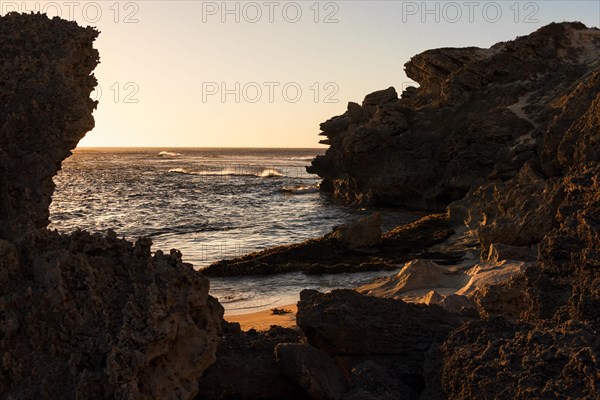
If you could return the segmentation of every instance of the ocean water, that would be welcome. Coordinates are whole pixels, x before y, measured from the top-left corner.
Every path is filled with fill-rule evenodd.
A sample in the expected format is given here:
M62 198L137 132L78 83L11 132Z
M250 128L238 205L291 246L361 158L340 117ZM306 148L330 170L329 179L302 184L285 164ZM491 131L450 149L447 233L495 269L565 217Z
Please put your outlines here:
M183 259L199 270L217 260L234 257L278 245L298 242L325 234L335 226L371 213L375 209L358 209L337 204L326 195L317 191L318 177L307 173L304 168L323 149L77 149L63 164L62 169L54 179L56 188L50 210L51 228L67 233L79 228L94 232L105 232L112 228L118 235L131 239L146 236L153 240L153 250L176 248L183 252ZM220 300L229 315L294 303L302 287L323 290L356 286L388 272L313 276L295 273L266 277L211 278L211 294ZM377 209L382 213L383 229L416 219L417 214L394 209Z

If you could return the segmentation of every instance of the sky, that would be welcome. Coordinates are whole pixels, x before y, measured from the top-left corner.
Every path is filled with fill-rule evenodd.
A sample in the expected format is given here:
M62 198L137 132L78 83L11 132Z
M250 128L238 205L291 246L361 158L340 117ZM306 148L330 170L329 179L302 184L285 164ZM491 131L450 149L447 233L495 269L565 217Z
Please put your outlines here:
M361 1L171 1L157 0L135 1L48 1L26 2L1 0L0 13L38 11L76 21L81 25L97 27L101 33L95 44L102 60L95 73L100 85L90 96L100 102L94 114L96 126L80 143L80 147L319 147L319 123L344 112L349 101L361 102L368 93L393 86L400 93L403 87L415 84L404 73L403 65L414 55L431 48L476 46L485 47L528 34L553 21L580 21L589 26L600 26L600 1L588 1Z

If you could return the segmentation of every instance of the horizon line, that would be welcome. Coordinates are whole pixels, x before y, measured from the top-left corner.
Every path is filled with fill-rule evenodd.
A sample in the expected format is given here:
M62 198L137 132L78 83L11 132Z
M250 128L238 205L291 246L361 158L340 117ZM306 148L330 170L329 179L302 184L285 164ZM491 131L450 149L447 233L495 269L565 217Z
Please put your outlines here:
M72 150L89 149L168 149L236 149L270 149L293 150L321 150L329 148L327 147L261 147L219 146L151 146L78 146Z

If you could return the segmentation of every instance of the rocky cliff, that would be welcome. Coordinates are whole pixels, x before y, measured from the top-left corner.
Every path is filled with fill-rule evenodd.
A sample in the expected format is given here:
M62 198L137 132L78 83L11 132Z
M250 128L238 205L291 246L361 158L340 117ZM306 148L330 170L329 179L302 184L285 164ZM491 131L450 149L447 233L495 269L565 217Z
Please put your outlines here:
M309 300L300 303L298 320L309 341L335 358L351 359L350 367L361 361L357 356L378 362L395 381L416 377L421 386L412 386L415 398L487 399L504 398L556 398L597 399L600 382L600 342L596 333L600 330L600 261L600 185L600 31L575 22L546 25L531 35L487 48L441 49L424 52L406 64L407 74L421 84L418 89L408 89L399 100L393 88L368 95L361 106L350 102L347 112L320 125L331 146L325 155L314 160L310 170L323 176L322 189L350 202L388 202L405 206L433 208L447 207L453 229L469 229L480 242L482 261L499 256L499 249L518 257L522 249L537 249L537 258L523 274L501 283L486 287L474 297L480 307L479 315L448 329L444 317L456 325L458 316L438 312L426 327L442 334L439 347L423 340L405 347L399 356L392 351L369 350L371 335L350 329L353 335L331 328L343 321L343 304L353 304L354 310L376 301L371 299L340 300L348 294L311 295ZM395 322L427 321L434 310L403 306ZM415 346L424 345L427 351L408 371L399 371L393 361L406 356ZM376 311L373 318L349 322L379 333L394 322L378 319ZM339 352L336 346L349 340L361 344L358 350ZM400 344L416 335L401 332L389 345Z
M0 398L12 399L105 398L135 399L192 398L198 390L198 379L215 358L223 309L208 293L208 280L181 261L181 254L173 249L168 255L158 251L152 255L150 240L142 239L132 244L111 233L105 236L76 232L68 236L46 230L49 206L54 186L52 178L80 139L94 126L92 112L97 104L88 97L97 83L92 73L100 58L93 45L98 32L92 28L82 28L71 22L38 14L23 15L11 13L0 18L0 358Z
M594 116L585 114L595 94L600 55L600 30L588 28L579 23L553 23L529 35L507 42L501 42L487 49L473 48L447 48L430 50L415 56L405 65L406 75L419 84L419 88L408 88L399 99L394 87L367 95L362 104L350 103L346 112L321 124L322 134L330 147L323 156L318 156L307 170L322 177L321 189L345 201L356 203L388 203L422 209L443 209L451 202L460 199L483 183L492 181L500 183L516 177L523 166L528 165L545 177L561 175L568 169L573 156L582 160L594 157L593 134Z
M92 113L97 103L89 98L97 82L92 72L99 61L99 54L91 45L99 33L91 27L84 29L75 24L51 20L42 14L23 16L13 12L2 18L0 26L0 74L2 81L0 88L0 193L0 239L15 238L36 228L43 228L48 224L49 208L54 187L52 179L60 167L61 163L84 135L94 127Z

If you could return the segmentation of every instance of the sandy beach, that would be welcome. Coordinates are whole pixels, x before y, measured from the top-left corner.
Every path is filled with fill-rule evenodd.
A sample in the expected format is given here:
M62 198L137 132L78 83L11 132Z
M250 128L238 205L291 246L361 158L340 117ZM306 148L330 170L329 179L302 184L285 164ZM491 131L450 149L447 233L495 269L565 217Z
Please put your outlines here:
M290 311L290 313L274 315L270 309L252 313L236 315L227 315L223 318L229 322L236 322L240 324L242 330L246 331L253 329L260 331L268 330L272 324L284 327L296 327L296 318L297 307L295 304L291 304L277 308Z

